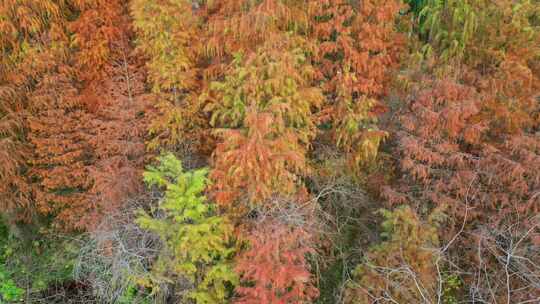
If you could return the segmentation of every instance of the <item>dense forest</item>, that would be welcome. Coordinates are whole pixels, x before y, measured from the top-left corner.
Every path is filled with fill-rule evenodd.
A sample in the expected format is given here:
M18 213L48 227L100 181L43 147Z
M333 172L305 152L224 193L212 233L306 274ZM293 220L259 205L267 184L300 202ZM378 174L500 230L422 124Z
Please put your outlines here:
M0 303L279 304L451 304L466 303L513 304L540 303L540 0L0 0Z

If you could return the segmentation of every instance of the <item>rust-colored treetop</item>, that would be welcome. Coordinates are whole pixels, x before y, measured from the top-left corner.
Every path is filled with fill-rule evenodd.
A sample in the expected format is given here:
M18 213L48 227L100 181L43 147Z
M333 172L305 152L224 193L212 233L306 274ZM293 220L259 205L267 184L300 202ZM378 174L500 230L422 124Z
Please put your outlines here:
M85 303L240 303L244 304L395 303L453 304L458 303L540 303L540 33L540 0L0 0L0 303L23 302L80 303L70 297L85 297ZM36 270L43 258L55 260L55 268L46 274Z

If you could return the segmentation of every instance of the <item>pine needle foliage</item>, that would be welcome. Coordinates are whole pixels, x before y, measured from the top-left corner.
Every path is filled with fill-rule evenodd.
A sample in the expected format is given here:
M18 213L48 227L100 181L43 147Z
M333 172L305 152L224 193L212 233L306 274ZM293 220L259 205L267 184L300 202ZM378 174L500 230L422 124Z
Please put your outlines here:
M232 234L232 227L226 218L216 215L215 205L206 202L203 192L207 184L207 170L201 169L189 172L184 172L181 161L171 154L166 154L158 157L159 164L155 167L151 166L144 172L144 179L148 186L154 186L164 190L164 196L156 211L163 215L159 217L155 217L143 211L137 221L141 227L159 235L164 246L152 268L152 273L150 277L139 278L139 283L152 289L153 294L159 292L159 287L163 282L175 285L179 288L178 293L180 301L192 301L196 303L227 303L232 287L238 282L229 260L234 253Z

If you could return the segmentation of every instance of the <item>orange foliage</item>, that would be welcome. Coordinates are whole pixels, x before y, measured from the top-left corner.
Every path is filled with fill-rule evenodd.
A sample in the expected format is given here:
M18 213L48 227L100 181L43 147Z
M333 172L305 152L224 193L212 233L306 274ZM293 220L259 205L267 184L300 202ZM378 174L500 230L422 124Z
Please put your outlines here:
M46 0L44 1L3 1L0 5L0 137L0 208L9 215L9 220L31 220L36 211L32 209L33 189L27 176L28 168L27 161L31 154L31 149L25 139L26 133L26 117L31 110L31 105L28 100L27 95L48 70L54 68L56 62L65 58L65 51L63 47L66 41L64 12L65 4ZM51 40L56 40L56 48L51 48Z
M57 226L67 230L91 230L109 213L121 207L124 200L140 189L140 174L146 158L145 142L147 130L150 134L149 149L178 151L186 145L202 159L211 159L209 195L243 228L247 217L263 209L280 208L286 205L277 198L295 198L295 207L317 209L308 192L310 174L324 175L324 170L336 170L319 157L321 172L312 171L312 148L328 137L333 141L329 150L340 158L345 154L356 174L378 156L380 145L390 134L380 129L380 115L388 110L385 102L390 92L405 96L402 107L389 120L397 123L390 152L400 170L383 176L399 175L382 193L390 204L417 205L420 215L407 208L390 212L406 223L399 235L368 252L366 257L380 265L398 267L405 262L427 276L420 278L430 290L436 289L434 264L422 264L435 256L422 248L438 246L437 232L420 218L429 209L441 209L450 217L442 226L442 241L462 230L500 229L518 221L520 230L534 229L532 217L540 212L540 21L538 1L414 1L416 18L419 41L402 33L404 6L401 0L224 0L220 1L132 0L4 0L0 2L0 209L13 222L33 219L36 214L49 216ZM237 270L243 276L236 303L310 303L318 296L306 256L314 251L313 238L306 227L288 226L272 215L244 234L251 245L239 252ZM413 55L427 60L403 68L404 89L391 90L404 52L422 42L427 43ZM388 275L360 266L359 281L381 295L387 290L379 287L390 283ZM524 300L531 291L512 278L513 295ZM467 235L455 239L464 247L483 243ZM466 261L458 264L470 267L475 258L471 250L465 250ZM144 87L143 58L152 89L150 94ZM410 302L419 299L415 293L404 292L403 298ZM369 301L364 291L357 290L349 295ZM510 298L511 292L497 293L497 299ZM148 105L152 99L158 114ZM406 235L413 230L416 240ZM453 254L451 248L441 256ZM401 249L406 255L395 255Z
M519 250L516 243L512 249L499 240L495 243L501 248L495 250L489 239L493 235L512 243L509 231L522 236L522 246L538 246L537 237L526 238L528 234L534 235L535 217L540 210L540 157L539 116L540 76L537 66L540 55L540 32L531 29L538 26L538 4L527 1L456 1L453 6L434 4L444 15L461 14L454 6L468 7L475 31L467 33L470 28L461 29L451 22L460 22L458 18L441 19L440 28L431 28L432 33L445 40L444 31L451 27L451 37L463 39L463 47L455 58L444 57L452 53L432 41L425 47L436 52L430 55L430 66L417 70L411 65L406 94L405 106L398 114L399 124L396 134L397 150L394 156L401 170L401 175L392 187L385 187L383 194L391 204L414 204L422 210L441 206L449 216L442 230L441 240L447 242L455 236L457 249L450 248L448 254L453 263L475 275L459 274L466 285L487 284L487 290L476 290L472 296L487 296L495 301L529 301L536 293L527 280L508 275L508 271L501 270L499 250ZM443 64L449 59L455 65L450 67ZM476 277L480 272L485 279L478 281ZM484 258L486 247L492 252Z
M358 6L344 0L327 0L322 2L321 10L317 14L320 21L314 24L314 35L320 42L316 58L321 74L324 79L324 91L329 95L328 102L319 115L323 121L331 121L333 125L333 132L338 146L350 154L352 163L358 165L375 157L380 143L387 135L378 129L376 123L381 111L385 108L380 99L387 91L392 72L399 65L399 57L405 46L405 36L397 32L396 25L402 4L398 1L382 1L376 0L364 1Z
M248 236L250 247L237 258L237 270L241 275L243 286L235 288L240 297L234 303L245 304L266 303L270 304L287 303L311 303L318 295L318 291L313 285L310 267L305 255L314 251L309 245L309 234L301 228L289 227L281 223L268 220L258 225Z
M518 216L522 218L537 213L540 207L540 201L535 191L539 188L538 177L538 137L535 133L540 123L539 117L540 75L534 64L540 57L540 33L527 30L527 26L531 26L539 4L518 4L504 1L496 2L477 1L473 6L476 11L477 32L470 36L464 52L463 67L441 68L443 73L456 74L455 79L433 80L424 78L412 79L414 90L409 94L408 109L400 117L402 131L398 133L401 155L401 167L405 175L402 180L411 187L401 189L411 201L418 199L436 204L447 204L455 215L457 224L464 217L465 205L470 206L468 221L498 226ZM403 200L405 196L389 191L391 200ZM421 189L413 191L413 183L420 183Z
M318 56L321 67L321 73L328 79L326 89L339 95L341 89L348 91L342 93L350 98L354 95L364 94L373 97L379 96L385 93L389 78L389 71L397 66L399 57L405 45L405 35L397 32L395 25L399 12L403 7L400 1L388 1L374 0L364 1L357 7L345 0L324 0L319 14L321 21L314 24L314 31L317 38L321 41ZM347 83L346 87L341 87L341 83Z
M295 193L299 185L299 177L307 172L306 149L316 132L312 111L317 109L322 102L323 97L319 89L313 86L313 69L299 50L291 50L300 39L282 37L276 41L269 37L269 43L261 46L257 52L244 59L240 56L234 61L229 74L223 82L213 82L209 100L206 110L212 113L211 124L222 128L218 132L223 141L219 143L214 153L214 169L211 177L215 182L216 198L219 204L238 207L238 198L242 207L263 203L274 194L290 195Z
M538 139L533 135L525 133L514 136L505 136L504 141L489 141L489 120L484 119L482 109L490 106L484 102L484 97L476 93L473 88L457 84L449 80L424 83L433 85L415 93L415 98L410 101L409 110L401 116L402 131L397 134L401 153L401 168L405 174L403 181L409 183L411 187L401 188L402 196L391 191L387 192L391 201L403 202L403 195L409 197L409 202L422 201L447 205L452 214L456 216L456 225L464 217L466 206L473 209L468 211L468 220L495 224L508 219L513 215L531 215L540 210L540 200L534 194L539 185L538 156ZM423 186L419 189L413 190L415 182Z
M517 134L501 133L500 124L494 124L485 111L490 111L492 104L485 101L492 96L479 94L474 88L459 84L452 80L435 81L424 79L420 89L414 90L408 103L409 108L400 115L401 128L396 135L398 142L397 158L403 175L392 189L387 188L383 193L392 204L413 204L421 208L441 206L449 216L448 221L442 231L441 239L447 242L463 229L468 232L462 234L456 243L458 264L469 269L482 272L478 267L477 252L480 248L476 248L475 231L486 229L497 231L519 222L522 229L533 229L535 216L540 210L540 198L537 191L540 187L540 137L523 129ZM519 278L510 278L508 283L514 291L512 297L526 299L531 298L529 284ZM486 280L504 281L504 273L493 271ZM505 298L507 292L503 289L496 291L497 297ZM487 259L482 263L495 263L491 267L496 270L499 262ZM468 285L475 279L464 274L463 278Z
M145 117L141 116L146 105L140 95L141 87L136 88L137 98L131 100L121 90L123 83L111 81L106 84L111 90L94 93L95 99L99 95L101 107L92 112L88 110L81 97L68 79L61 75L52 75L43 81L34 93L33 102L39 106L33 117L29 119L29 140L34 145L33 172L40 182L36 198L38 210L46 214L55 214L57 223L68 229L91 229L98 223L102 216L119 207L125 197L135 192L139 185L144 156Z
M73 43L77 50L75 57L75 67L80 73L81 80L90 81L104 76L105 71L105 67L111 63L111 58L120 58L127 45L129 37L129 21L125 1L119 0L107 1L109 0L74 0L74 6L79 12L77 19L69 24L70 31L74 33L74 38Z
M132 57L128 52L129 21L123 2L97 1L85 1L68 4L45 1L20 1L12 5L1 6L2 20L2 73L0 77L2 88L0 119L6 129L1 138L6 144L0 148L1 154L9 153L8 161L0 168L1 176L10 182L2 183L0 193L10 211L20 212L27 219L36 212L57 215L57 223L68 229L88 229L99 220L99 216L115 208L136 186L144 152L143 138L146 126L145 117L140 115L144 107L144 100L133 97L142 93L142 81L135 70ZM74 41L70 45L68 35L73 31ZM77 17L74 21L67 22L72 14Z
M212 178L217 181L215 187L217 204L227 205L241 197L246 200L249 205L263 202L274 194L286 195L295 193L298 182L297 173L305 172L305 157L297 135L290 131L282 132L277 131L283 127L283 121L278 120L269 113L257 113L252 107L247 114L244 124L247 130L224 130L222 135L225 141L216 147L216 160L212 174Z

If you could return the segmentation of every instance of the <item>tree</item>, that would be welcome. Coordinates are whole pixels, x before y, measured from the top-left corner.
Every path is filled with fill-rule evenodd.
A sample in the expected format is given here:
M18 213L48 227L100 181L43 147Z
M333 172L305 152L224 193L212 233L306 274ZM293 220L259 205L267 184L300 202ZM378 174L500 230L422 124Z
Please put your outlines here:
M65 4L52 1L3 1L0 5L0 134L0 198L1 209L8 214L11 224L19 220L31 221L36 216L33 207L33 188L28 178L27 174L29 167L26 161L31 157L31 148L26 140L27 130L26 118L31 112L32 106L28 98L28 94L41 79L46 72L54 67L57 61L66 58Z
M500 126L485 114L489 107L490 93L484 95L471 86L459 84L454 80L427 80L421 77L422 83L418 89L414 89L406 109L401 113L399 130L396 135L400 170L402 174L394 186L385 190L384 195L393 205L406 203L429 209L437 207L446 208L451 220L442 227L441 239L446 241L459 231L467 231L457 241L461 250L455 253L456 264L471 269L475 268L474 231L487 228L499 231L519 219L525 231L534 226L530 219L539 211L540 202L534 189L538 189L538 138L523 128L521 134L501 133ZM516 278L509 284L524 293L513 293L513 297L531 300L534 296L521 280ZM464 281L475 279L464 275ZM505 295L509 293L500 289ZM462 258L465 253L468 257Z
M79 80L88 82L87 85L91 82L103 78L106 71L106 67L111 65L111 59L126 55L122 54L128 46L128 40L130 36L129 27L129 20L125 1L117 0L112 1L98 0L82 1L76 0L72 2L78 14L77 18L73 21L69 23L69 30L74 34L72 47L76 49L74 66L79 72Z
M211 194L218 204L235 217L235 224L241 225L253 209L263 206L277 196L293 197L296 202L309 203L304 178L310 174L308 153L317 136L330 125L336 144L348 153L356 165L375 159L380 143L387 134L377 129L377 118L383 110L381 99L386 93L393 69L398 66L404 36L398 33L396 27L400 6L397 1L366 1L360 6L344 1L267 0L261 1L164 1L157 3L134 1L131 7L140 39L139 49L148 57L151 80L161 113L152 126L155 138L151 148L174 148L186 142L195 144L197 153L211 157Z
M384 220L381 225L383 230L382 234L383 240L380 244L375 245L366 253L364 262L355 269L355 278L347 287L346 303L442 303L437 301L438 283L438 252L436 248L439 244L437 227L441 214L434 212L429 218L427 222L423 222L409 206L401 206L392 211L381 210Z
M149 131L154 137L153 141L148 146L157 150L160 146L174 148L186 139L193 139L193 129L200 124L200 106L198 99L201 84L199 80L201 67L199 65L200 49L203 42L198 40L201 35L198 16L193 12L192 1L170 1L152 2L141 0L136 0L131 3L130 8L134 18L133 24L138 34L138 50L148 58L147 65L149 76L159 113L153 121Z
M484 119L490 120L490 137L503 137L507 134L515 134L529 129L538 123L537 104L535 100L539 89L538 84L539 71L535 67L539 61L540 51L538 47L540 40L538 13L540 6L536 1L502 1L498 2L484 1L427 1L421 15L425 20L422 25L422 31L430 36L426 47L434 51L436 56L444 63L450 61L457 67L455 75L464 74L463 81L481 91L486 97L484 108ZM443 70L445 65L441 64Z
M298 180L296 173L301 173L306 170L305 159L298 139L294 133L290 132L285 133L275 132L280 122L275 120L270 113L257 113L252 110L245 119L246 131L229 130L223 132L223 137L227 139L216 148L217 157L212 177L217 181L214 187L217 202L231 208L241 215L248 211L250 206L262 204L274 194L279 193L285 195L297 192ZM231 205L231 203L239 201L241 205Z
M145 156L144 138L148 119L144 114L147 110L145 101L140 94L142 88L132 88L137 98L130 100L127 92L120 89L126 84L120 80L111 80L102 86L100 92L90 93L102 105L93 112L87 108L85 101L90 95L80 93L75 87L77 82L61 74L45 77L33 93L31 98L37 109L28 120L29 133L28 139L34 147L31 174L37 179L36 203L39 213L55 215L55 223L63 229L72 230L85 230L94 228L107 213L121 206L127 197L136 193L140 187L139 175L144 164ZM111 69L108 75L118 75L120 69Z
M25 138L34 150L28 162L31 166L28 172L32 179L35 190L35 204L39 213L54 216L54 223L66 230L91 230L101 219L103 215L120 206L127 197L138 190L140 183L138 175L142 169L144 160L144 140L146 125L146 107L140 75L135 66L137 60L130 52L127 42L129 35L125 6L120 2L75 2L71 12L77 17L68 23L68 17L64 15L65 35L73 34L74 42L69 44L68 38L63 36L53 37L50 46L52 52L60 45L66 56L48 59L52 62L28 95L29 108L26 119L28 133Z
M318 295L318 290L313 284L313 280L309 263L306 258L307 254L313 253L313 248L309 246L309 233L300 227L295 227L269 219L258 224L247 238L249 248L243 251L236 260L236 271L241 274L241 280L243 284L235 289L239 295L234 303L242 304L267 303L271 304L278 303L311 303Z
M232 269L230 259L234 252L232 233L232 226L225 217L217 215L213 204L206 202L206 198L202 195L207 183L207 169L201 169L190 172L184 172L180 161L170 153L157 158L160 164L156 167L148 167L144 174L144 180L150 186L155 186L165 190L165 194L157 209L162 213L163 217L155 217L143 211L137 221L141 227L158 234L163 243L163 247L158 258L152 266L153 271L150 277L140 278L139 282L149 287L154 288L153 292L160 292L156 288L163 282L175 285L179 288L177 292L181 301L191 300L197 303L225 303L229 297L231 289L238 280Z
M387 91L393 70L398 67L400 54L404 47L404 35L397 31L399 12L402 7L400 1L390 1L368 0L356 5L344 0L329 0L323 1L313 26L314 35L319 42L316 58L319 71L323 78L323 89L328 98L320 114L322 121L329 121L332 125L332 130L337 146L349 154L352 164L358 166L375 159L381 141L386 137L387 133L378 129L377 118L384 107L381 100Z
M297 191L299 175L307 172L306 157L306 149L315 134L315 124L312 113L321 103L323 97L320 91L311 84L313 71L301 49L287 50L295 45L292 37L283 37L282 42L273 40L245 60L241 55L237 57L230 75L226 77L224 82L213 82L212 101L205 108L212 114L211 124L220 127L219 133L224 142L219 143L214 154L214 169L211 176L215 181L216 199L219 204L230 205L240 199L244 207L262 203L273 194L292 194ZM244 196L240 189L246 189ZM281 50L275 47L281 45Z

